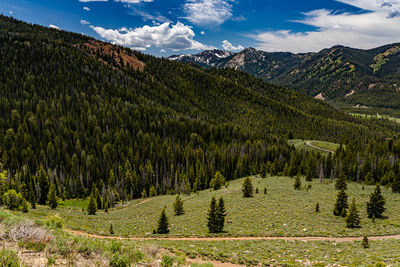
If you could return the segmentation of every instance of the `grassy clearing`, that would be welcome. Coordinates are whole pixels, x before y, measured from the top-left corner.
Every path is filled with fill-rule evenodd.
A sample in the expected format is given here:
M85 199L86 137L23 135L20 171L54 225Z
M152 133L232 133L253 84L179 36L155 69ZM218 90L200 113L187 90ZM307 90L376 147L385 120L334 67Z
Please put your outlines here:
M153 198L142 204L125 208L107 213L101 212L94 216L90 216L80 210L59 208L55 212L46 207L39 207L35 210L31 210L27 216L35 220L57 212L63 219L65 227L96 234L109 235L109 225L113 224L115 235L126 236L148 236L156 226L162 207L166 206L170 225L170 236L209 236L206 225L206 215L212 196L218 197L223 196L226 204L228 216L224 235L233 236L334 236L338 237L345 236L380 235L396 234L400 233L400 195L392 193L389 188L382 188L386 201L388 219L372 221L367 219L366 206L370 193L374 190L374 186L365 186L364 191L361 184L353 183L348 185L349 200L355 197L361 213L361 229L347 229L343 218L334 216L332 212L337 193L333 184L326 181L322 184L316 180L309 184L302 180L304 189L310 184L313 189L297 191L293 189L294 180L286 177L270 177L265 179L259 178L253 178L254 187L259 189L260 193L249 199L242 198L241 186L243 179L232 181L228 187L215 191L208 190L188 196L182 196L186 213L181 216L174 216L172 206L175 196L161 196ZM322 212L316 213L315 207L318 200ZM267 195L262 194L265 186L268 190Z
M262 264L267 266L271 265L278 266L298 266L305 265L322 266L335 264L342 266L367 266L371 264L384 263L393 266L398 266L400 262L399 240L387 240L385 241L374 241L370 242L370 248L363 249L360 242L347 242L343 243L323 242L281 241L243 241L201 242L185 241L180 242L160 241L156 244L160 246L168 248L174 251L184 251L190 257L204 257L208 259L241 264L254 265Z
M384 119L398 123L400 123L400 118L396 117L394 117L387 115L379 115L381 114L370 115L358 113L350 113L350 115L357 117L365 118L367 119L371 118Z
M328 152L323 150L317 149L308 145L309 142L314 146L324 149L334 151L341 145L338 144L329 142L314 140L293 139L288 141L290 145L294 145L297 150L305 150L323 154L324 155L328 155Z

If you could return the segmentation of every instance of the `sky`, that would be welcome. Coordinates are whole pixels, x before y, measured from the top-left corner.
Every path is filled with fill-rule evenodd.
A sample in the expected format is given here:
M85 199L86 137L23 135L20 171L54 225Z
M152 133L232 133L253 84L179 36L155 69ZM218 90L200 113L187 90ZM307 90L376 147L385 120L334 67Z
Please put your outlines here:
M32 23L54 28L80 33L110 42L158 56L166 56L180 54L197 53L203 50L218 49L237 51L250 47L272 52L285 51L296 53L309 52L316 52L335 45L343 45L357 48L368 49L391 43L400 42L400 0L251 0L82 0L0 0L0 13Z

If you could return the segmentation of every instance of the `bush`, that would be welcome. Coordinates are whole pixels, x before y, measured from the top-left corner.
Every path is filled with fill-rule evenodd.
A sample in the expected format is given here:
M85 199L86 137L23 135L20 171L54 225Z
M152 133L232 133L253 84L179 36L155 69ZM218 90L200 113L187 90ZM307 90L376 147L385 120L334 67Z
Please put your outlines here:
M126 256L122 255L118 254L120 253L115 253L110 261L109 266L112 267L126 267L130 266L130 262L129 260Z
M57 229L61 229L63 226L62 218L57 214L53 215L50 215L45 218L44 222L48 227Z
M21 266L19 262L19 260L17 254L13 251L7 249L3 249L1 250L0 251L0 266L15 267L19 267Z
M4 194L3 198L3 202L7 207L8 209L13 210L19 210L22 203L22 200L23 198L21 194L16 192L15 190L11 189Z
M34 224L33 222L29 221L25 221L16 224L11 227L8 234L11 240L15 242L26 241L31 241L39 243L47 243L51 240L52 236L44 229Z
M118 242L113 240L109 242L109 249L114 253L120 252L122 248L123 244L120 242Z
M174 263L174 261L175 261L173 256L167 255L162 255L162 261L160 265L162 267L172 267Z

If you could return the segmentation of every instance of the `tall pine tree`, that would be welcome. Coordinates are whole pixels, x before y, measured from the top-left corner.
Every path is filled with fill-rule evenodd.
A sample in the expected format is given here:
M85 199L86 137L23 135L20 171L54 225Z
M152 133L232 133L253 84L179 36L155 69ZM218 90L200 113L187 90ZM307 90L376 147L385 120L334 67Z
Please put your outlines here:
M253 187L251 179L248 177L247 176L243 182L242 187L243 198L248 198L253 197L254 188Z
M40 191L40 195L38 203L43 205L47 204L46 203L49 191L49 179L42 165L41 165L38 173L37 180L39 185Z
M352 203L349 208L349 210L345 219L346 223L348 228L359 228L360 226L360 220L359 215L356 204L355 199L356 198L353 198Z
M158 222L158 224L156 232L158 234L168 234L169 232L169 226L168 219L166 215L166 208L164 207L160 215Z
M50 187L49 196L48 194L49 205L51 209L56 209L58 205L56 192L55 185L52 183Z
M346 211L348 207L348 198L344 188L342 188L339 192L337 196L337 200L334 208L333 213L336 216L341 216L345 217L346 215Z
M218 222L216 214L217 214L217 205L215 197L212 197L212 199L210 205L210 206L207 217L207 226L209 230L210 233L217 233L218 226Z
M381 192L380 185L378 184L375 189L373 193L371 193L369 202L367 204L367 210L368 218L383 218L383 213L385 210L385 200Z

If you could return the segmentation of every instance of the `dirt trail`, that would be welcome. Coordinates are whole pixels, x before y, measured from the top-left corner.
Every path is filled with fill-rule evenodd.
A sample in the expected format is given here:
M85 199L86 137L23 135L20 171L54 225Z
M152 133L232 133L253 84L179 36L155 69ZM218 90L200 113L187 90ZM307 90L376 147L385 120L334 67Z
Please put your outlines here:
M109 236L105 236L85 233L85 232L75 230L67 229L67 231L73 234L78 235L102 239L128 240L156 240L179 241L240 241L263 240L273 240L296 241L323 241L340 242L344 242L361 241L364 237L314 237L310 236L300 237L164 237L166 238L158 237L129 237ZM368 240L379 240L400 239L400 235L388 235L384 236L370 236Z
M306 145L318 150L324 151L325 152L332 153L334 154L335 152L331 150L322 148L320 147L318 147L312 144L312 141L308 141L310 142L306 142Z
M141 205L153 199L151 198L147 198L149 199L146 199L137 203L130 205L128 205L120 207L114 208L110 210L109 211L110 213L122 210L133 207Z

